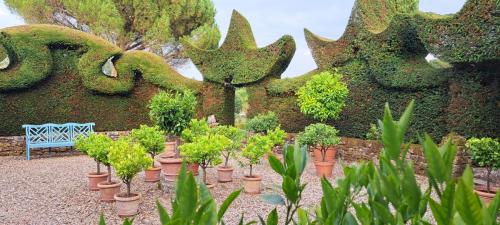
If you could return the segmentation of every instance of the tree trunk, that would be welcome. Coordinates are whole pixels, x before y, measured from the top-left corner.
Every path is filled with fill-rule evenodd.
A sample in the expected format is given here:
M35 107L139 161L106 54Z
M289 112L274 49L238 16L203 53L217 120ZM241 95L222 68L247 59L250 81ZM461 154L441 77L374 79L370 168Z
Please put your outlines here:
M225 162L224 167L226 167L227 169L228 165L229 155L225 157Z
M108 184L111 184L111 166L109 165L107 165L108 177L107 176Z
M486 180L487 184L487 192L491 192L490 189L490 177L492 169L493 168L488 168L490 167L486 168L487 170L487 176Z
M155 154L154 153L150 153L152 160L152 168L156 167L155 166L155 161L153 160L155 160L154 156L155 158Z
M124 182L126 183L127 189L127 197L131 197L131 182L129 181Z
M326 162L326 152L328 148L326 147L321 146L321 150L322 162Z
M249 173L250 177L252 177L252 173L253 167L252 169L252 164L250 164L250 175Z
M100 162L96 161L97 165L97 174L100 174Z
M207 179L206 170L206 166L202 166L203 174L203 180L204 184L207 184Z

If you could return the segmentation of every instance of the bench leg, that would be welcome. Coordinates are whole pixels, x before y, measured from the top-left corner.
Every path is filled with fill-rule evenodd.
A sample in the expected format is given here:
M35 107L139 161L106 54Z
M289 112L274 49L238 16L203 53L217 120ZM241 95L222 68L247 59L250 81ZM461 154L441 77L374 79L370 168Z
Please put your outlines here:
M26 148L26 157L29 162L30 159L30 149L28 145Z

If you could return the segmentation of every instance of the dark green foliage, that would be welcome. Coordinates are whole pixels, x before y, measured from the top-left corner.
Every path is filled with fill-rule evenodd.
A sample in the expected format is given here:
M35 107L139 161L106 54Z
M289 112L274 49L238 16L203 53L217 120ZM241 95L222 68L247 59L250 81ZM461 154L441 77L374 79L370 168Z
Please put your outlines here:
M268 159L271 168L282 177L282 183L281 188L284 194L268 194L261 197L263 200L269 203L284 206L286 210L286 215L284 219L284 224L289 224L295 220L295 216L301 206L302 192L306 189L306 184L301 182L301 177L306 167L308 159L307 156L307 146L300 147L297 142L294 146L285 146L283 152L284 162L280 162L274 155L270 155ZM268 215L266 223L262 224L273 225L278 225L278 215L276 209Z
M269 112L260 114L255 116L247 121L245 129L252 132L259 133L266 133L269 131L273 130L279 126L279 122L278 118L274 112L270 111Z
M152 121L164 131L169 134L175 135L179 136L185 128L187 128L190 122L195 116L196 98L190 90L184 90L184 91L173 94L162 91L160 92L151 99L149 106L150 111L149 115Z
M259 81L268 76L278 76L286 69L295 51L295 42L291 36L284 36L274 43L268 46L258 49L249 24L247 20L240 14L234 10L232 16L230 26L225 40L221 46L216 50L208 50L197 48L186 41L187 53L201 72L205 80L221 84L228 83L236 85L247 85Z
M303 116L296 105L294 96L300 87L310 80L313 74L336 69L339 73L343 74L349 90L347 103L338 120L329 123L336 126L343 136L364 137L371 123L383 114L383 104L388 101L396 114L402 113L406 103L411 99L416 100L415 117L407 135L413 137L418 133L426 132L438 139L450 132L457 132L467 137L474 136L492 136L497 137L500 132L500 111L498 103L500 98L498 73L499 69L498 56L498 44L494 43L498 38L498 2L493 0L469 0L458 14L451 16L436 16L424 15L418 11L418 1L404 1L382 0L373 1L357 0L344 34L339 40L335 41L317 36L305 29L306 38L319 69L295 78L277 79L271 78L262 82L263 88L254 87L248 88L250 95L250 117L271 108L276 112L284 129L293 132L301 131L303 127L312 122ZM439 66L424 59L429 52L439 57L444 66Z

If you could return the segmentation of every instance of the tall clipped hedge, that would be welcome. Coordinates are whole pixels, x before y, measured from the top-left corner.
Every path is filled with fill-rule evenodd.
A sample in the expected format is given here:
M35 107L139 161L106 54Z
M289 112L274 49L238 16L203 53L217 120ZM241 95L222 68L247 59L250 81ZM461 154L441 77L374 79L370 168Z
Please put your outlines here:
M333 123L344 136L362 137L382 114L383 103L387 102L394 107L395 114L402 112L406 104L412 99L416 100L415 114L409 137L419 133L427 132L439 139L451 130L467 136L500 136L500 100L498 71L500 71L498 44L498 27L500 20L497 13L498 7L493 0L469 0L460 12L454 15L442 16L418 12L418 1L408 1L402 4L387 0L379 1L356 0L345 34L336 41L320 37L305 29L305 36L319 69L295 78L276 79L270 78L261 83L262 87L253 87L248 89L250 96L250 116L272 109L278 114L281 124L289 131L301 131L304 126L313 122L300 113L295 96L299 88L311 79L312 75L322 71L332 71L336 69L344 75L344 81L348 84L349 94L346 105L339 119ZM427 53L432 53L452 65L450 67L430 63L425 60Z
M202 86L201 82L185 78L176 72L159 57L151 53L140 51L121 52L119 48L102 39L79 31L52 25L25 25L0 30L0 43L3 55L7 55L10 60L8 67L0 70L0 117L4 121L0 125L0 136L22 134L21 124L32 123L95 122L97 130L128 130L149 122L147 104L152 96L160 89L171 91L190 89L199 95ZM102 74L102 65L114 55L113 63L119 75L115 78ZM200 109L198 115L203 114Z

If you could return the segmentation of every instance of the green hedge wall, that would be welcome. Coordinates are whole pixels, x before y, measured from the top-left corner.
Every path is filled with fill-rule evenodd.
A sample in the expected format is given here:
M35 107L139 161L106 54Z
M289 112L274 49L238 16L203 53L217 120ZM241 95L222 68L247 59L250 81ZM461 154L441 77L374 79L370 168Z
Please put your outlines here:
M305 36L319 69L295 78L276 79L272 77L261 83L261 87L250 88L250 116L270 110L276 111L285 130L296 132L303 130L304 126L313 122L300 113L296 100L295 93L312 75L324 70L336 69L343 73L350 91L346 106L340 119L328 122L337 127L343 136L364 137L371 124L383 116L383 106L387 101L395 113L400 114L411 99L416 99L416 107L409 137L415 138L416 134L426 132L439 139L449 132L454 131L466 136L500 136L500 107L499 80L500 62L498 42L500 20L498 15L499 7L494 0L469 0L457 15L441 16L418 12L418 1L408 1L402 5L394 1L384 0L377 1L357 0L344 34L341 38L335 41L320 37L305 29ZM424 57L431 52L448 63L427 62Z
M140 51L123 52L117 47L102 39L79 31L52 25L28 25L8 28L0 30L0 45L11 61L7 68L0 70L0 117L4 121L0 125L0 136L22 134L21 125L27 123L96 122L96 130L127 130L149 122L147 106L150 98L160 89L172 91L188 88L198 94L201 106L202 96L200 92L203 87L202 82L186 78L175 71L159 57L151 53ZM114 55L113 63L119 75L115 78L106 76L102 73L102 65ZM203 115L201 108L197 116Z

